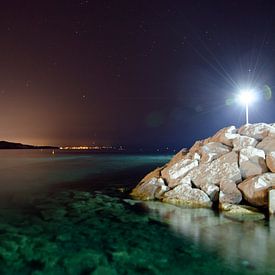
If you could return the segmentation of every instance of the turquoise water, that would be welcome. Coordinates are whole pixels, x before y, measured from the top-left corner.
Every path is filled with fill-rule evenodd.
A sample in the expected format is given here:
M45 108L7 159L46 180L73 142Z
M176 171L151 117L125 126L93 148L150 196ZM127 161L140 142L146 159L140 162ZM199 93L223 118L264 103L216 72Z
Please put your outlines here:
M204 209L185 209L156 202L140 202L132 200L128 195L129 191L146 172L167 162L171 156L101 155L56 152L54 156L48 151L0 151L0 266L1 274L275 274L275 222L272 218L268 221L242 223L230 220L210 210Z

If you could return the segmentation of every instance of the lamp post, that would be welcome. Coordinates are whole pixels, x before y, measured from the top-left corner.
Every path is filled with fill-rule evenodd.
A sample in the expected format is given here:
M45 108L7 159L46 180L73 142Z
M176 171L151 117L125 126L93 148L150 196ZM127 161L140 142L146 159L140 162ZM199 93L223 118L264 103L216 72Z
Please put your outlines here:
M253 90L249 89L245 89L247 90L241 90L239 95L238 97L238 101L239 99L240 103L245 105L246 113L246 124L249 124L249 105L254 102L256 98Z

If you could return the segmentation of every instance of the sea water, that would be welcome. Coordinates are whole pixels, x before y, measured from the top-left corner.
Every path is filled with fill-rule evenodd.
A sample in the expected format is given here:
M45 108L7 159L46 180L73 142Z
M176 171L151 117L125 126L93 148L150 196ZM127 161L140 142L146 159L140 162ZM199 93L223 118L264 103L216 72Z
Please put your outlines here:
M275 274L275 219L256 222L240 222L228 219L209 209L187 209L157 202L141 202L133 200L129 195L129 191L135 186L142 176L154 168L162 165L168 161L171 156L130 155L115 155L57 151L53 155L51 151L1 150L0 158L0 274L7 274L172 274Z

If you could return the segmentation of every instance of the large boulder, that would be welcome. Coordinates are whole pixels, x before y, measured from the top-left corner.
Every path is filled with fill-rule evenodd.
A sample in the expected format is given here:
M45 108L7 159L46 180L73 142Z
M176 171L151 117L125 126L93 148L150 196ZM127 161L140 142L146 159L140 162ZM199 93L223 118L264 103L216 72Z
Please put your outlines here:
M265 152L262 150L252 147L248 147L240 150L239 161L241 173L243 178L245 179L249 177L262 174L268 171L265 160Z
M219 185L222 179L232 180L234 183L239 183L242 179L238 164L238 154L233 151L226 154L215 160L210 163L205 163L194 169L188 174L191 178L195 186L199 188L207 184Z
M268 206L268 192L269 188L275 186L275 174L273 173L267 173L251 178L250 178L242 182L238 185L238 187L241 191L245 199L250 203L255 206L266 207Z
M219 142L232 147L232 143L233 141L237 136L237 130L235 126L229 126L231 127L227 127L220 130L211 138L210 138L209 142Z
M202 146L201 149L201 162L204 163L208 163L216 159L225 154L230 152L230 151L229 147L219 142L211 142L207 144Z
M164 194L163 198L163 202L169 203L177 205L181 205L191 207L204 207L209 208L213 205L209 197L202 190L194 188L192 188L189 186L182 184L183 185L179 185L172 190L169 191Z
M182 159L181 161L177 162L171 166L168 166L164 168L161 172L162 179L163 178L164 178L168 184L169 187L173 187L179 184L180 184L181 177L182 178L187 175L187 173L191 171L193 169L198 166L199 163L198 160L186 159Z
M238 204L240 203L242 199L242 195L238 188L237 187L236 183L230 180L225 179L220 182L220 183L219 202L222 204L227 203L234 204Z
M274 151L275 151L275 137L273 136L268 136L262 140L256 147L263 150L267 153Z
M264 123L258 123L254 124L247 124L241 127L238 132L241 135L251 137L256 139L260 141L264 139L266 137L271 133L274 133L275 135L275 128L268 124Z
M271 151L273 152L268 153L266 157L266 162L267 166L271 172L275 173L275 151Z
M140 182L132 191L131 195L136 198L138 199L145 200L152 200L160 197L164 194L163 193L169 190L169 187L165 184L164 180L160 177L160 173L162 168L158 168L153 171L145 176Z
M233 139L233 150L236 151L240 151L242 149L250 146L255 147L258 143L258 141L254 138L246 136L237 135L236 138Z

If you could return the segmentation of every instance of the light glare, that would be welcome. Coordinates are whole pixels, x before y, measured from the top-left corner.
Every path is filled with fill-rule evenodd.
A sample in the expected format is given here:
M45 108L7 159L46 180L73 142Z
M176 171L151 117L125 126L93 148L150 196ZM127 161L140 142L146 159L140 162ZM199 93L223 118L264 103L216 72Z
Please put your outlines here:
M246 105L250 104L255 101L255 95L253 90L241 90L239 95L238 98L241 103Z

